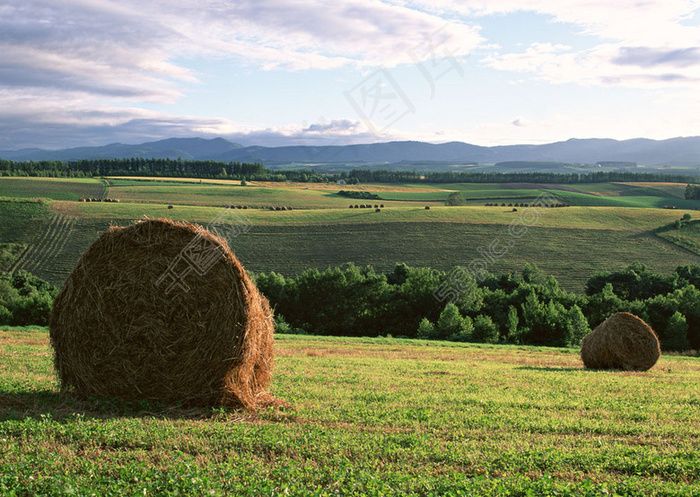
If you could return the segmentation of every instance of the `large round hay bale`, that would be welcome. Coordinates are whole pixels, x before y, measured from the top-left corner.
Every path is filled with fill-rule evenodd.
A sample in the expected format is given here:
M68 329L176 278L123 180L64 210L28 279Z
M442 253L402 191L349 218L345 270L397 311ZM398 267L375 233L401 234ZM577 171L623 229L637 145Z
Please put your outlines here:
M612 315L597 327L582 340L581 357L586 367L592 369L612 369L646 371L655 365L661 353L658 338L652 328L640 318L628 312L620 312Z
M255 408L273 400L267 392L271 377L274 326L269 305L223 239L196 225L159 219L142 221L130 227L111 227L84 253L55 301L50 322L50 336L55 355L55 365L63 390L82 396L113 397L130 400L151 400L190 405L225 405Z

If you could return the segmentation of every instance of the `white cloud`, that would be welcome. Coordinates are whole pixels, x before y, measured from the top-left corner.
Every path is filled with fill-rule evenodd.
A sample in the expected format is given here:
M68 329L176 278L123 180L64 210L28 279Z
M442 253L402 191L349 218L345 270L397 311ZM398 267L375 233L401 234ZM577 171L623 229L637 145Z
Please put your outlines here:
M143 123L142 116L152 119L152 114L137 107L146 103L176 103L186 89L184 83L197 82L197 75L183 65L182 60L199 57L234 58L264 69L331 69L344 66L365 67L381 66L388 67L433 57L426 45L439 43L441 51L457 56L465 56L482 41L477 28L465 22L445 19L439 16L380 0L349 0L338 2L283 0L150 0L8 0L0 4L0 97L23 100L21 125L30 126L30 113L37 126L52 120L58 130L70 123L93 131L76 135L89 139L101 128L107 136L128 137L137 128L150 137L150 128L142 125L125 127L107 122L92 123L95 118L132 116L134 122ZM218 119L191 128L192 132L213 133L222 129ZM170 129L159 121L155 129L176 133L184 128L181 123ZM2 141L13 135L22 144L24 140L10 128ZM303 133L304 137L324 134L313 129ZM17 111L6 106L2 115L6 117ZM42 142L37 134L36 144L48 144L48 132ZM193 122L186 118L182 121L190 126ZM56 136L66 137L61 130Z
M698 28L684 23L689 20L700 5L698 0L565 0L532 0L525 2L521 0L403 0L401 4L419 6L430 11L444 13L455 13L465 16L479 16L520 12L533 12L549 16L558 22L569 23L578 26L583 32L610 40L618 40L626 44L649 45L681 45L698 43Z
M434 57L430 48L439 45L439 52L462 58L478 47L491 53L481 60L493 69L535 76L547 82L641 87L695 89L700 81L700 27L693 15L700 6L700 0L530 0L346 0L335 2L316 0L64 0L6 0L0 4L0 148L35 145L60 146L111 141L135 142L167 136L222 135L277 145L284 138L296 143L315 143L373 141L396 136L370 136L359 124L344 120L261 129L224 119L169 115L140 108L144 103L176 103L191 83L198 83L198 76L181 61L196 58L234 58L264 69L332 69L342 67L391 67ZM483 16L506 14L519 11L536 12L599 40L585 51L545 40L515 52L504 52L496 40L484 40L477 25ZM461 139L490 142L498 131L507 141L554 136L563 120L549 119L553 127L520 117L458 134ZM560 129L580 137L589 128L564 126Z
M700 102L695 98L692 90L674 92L662 92L645 102L643 106L630 106L620 110L615 110L613 117L600 106L592 105L590 109L571 113L564 109L552 109L534 114L525 114L516 118L491 119L465 123L456 128L437 131L428 127L421 130L418 138L414 133L414 138L429 141L443 142L455 140L482 145L539 144L567 140L571 138L609 138L622 140L636 138L664 139L698 134L692 130L700 129Z
M698 59L698 47L700 43L700 27L693 17L700 7L699 0L557 0L533 0L526 2L518 0L500 0L496 2L485 0L418 0L403 2L410 5L418 5L431 11L456 13L467 16L479 16L527 11L549 16L554 22L571 24L577 32L599 38L600 44L586 50L578 50L549 44L545 39L520 52L492 54L484 60L492 68L533 74L549 82L555 82L646 87L695 86L699 82Z
M522 52L488 56L482 60L488 66L500 70L531 73L544 80L553 83L571 83L591 85L606 85L645 88L659 88L673 86L696 87L700 81L700 64L691 60L690 51L668 50L657 50L645 48L636 49L636 57L630 56L629 49L609 44L601 44L590 50L576 51L568 47L539 43L532 45ZM684 56L673 56L673 54L687 54Z
M462 22L449 22L437 16L376 0L352 0L340 2L277 0L240 0L229 2L214 0L150 1L71 0L59 2L47 0L10 0L0 8L0 84L48 87L99 93L122 97L153 98L178 96L172 80L194 80L192 72L172 61L182 55L213 55L237 57L267 68L280 67L295 69L332 68L350 64L361 66L381 65L388 66L412 62L412 51L426 44L439 30L442 44L452 53L465 56L482 41L476 28Z
M277 146L284 145L322 145L375 142L377 137L368 132L359 122L347 120L336 120L263 128L233 122L227 118L173 115L143 109L136 106L110 106L95 98L77 93L67 100L64 92L41 90L41 93L17 89L5 90L0 89L0 150L11 150L39 146L52 149L82 146L101 145L107 143L138 143L170 137L187 137L198 136L207 138L222 137L247 145Z

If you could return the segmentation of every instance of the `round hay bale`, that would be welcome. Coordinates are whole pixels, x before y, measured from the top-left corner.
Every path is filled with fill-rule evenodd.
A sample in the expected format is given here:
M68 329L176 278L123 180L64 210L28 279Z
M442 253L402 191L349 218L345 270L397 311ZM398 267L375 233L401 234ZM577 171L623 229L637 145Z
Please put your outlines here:
M614 369L638 371L646 371L655 365L661 353L659 340L652 328L640 318L628 312L620 312L612 315L597 327L582 340L581 357L586 367L592 369Z
M270 307L225 241L202 227L187 223L159 219L142 221L132 226L110 228L84 253L55 301L50 321L50 338L55 354L54 361L63 391L83 397L111 397L129 400L150 400L189 405L219 405L255 408L274 402L267 391L271 378L274 324Z

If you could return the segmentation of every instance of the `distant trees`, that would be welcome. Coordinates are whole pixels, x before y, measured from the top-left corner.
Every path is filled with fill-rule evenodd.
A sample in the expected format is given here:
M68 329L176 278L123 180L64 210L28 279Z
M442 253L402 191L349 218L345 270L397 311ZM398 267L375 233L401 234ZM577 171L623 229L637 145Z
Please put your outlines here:
M290 327L314 334L365 336L391 335L443 340L564 346L577 346L588 332L614 312L627 311L635 313L651 324L658 334L665 350L700 349L700 292L695 285L700 284L700 266L679 267L672 275L660 275L637 263L622 270L598 274L589 280L584 295L563 290L554 278L546 275L533 266L525 267L522 272L488 276L478 282L466 270L448 272L399 264L389 273L380 273L369 267L361 268L351 264L323 270L310 269L296 276L285 276L275 273L257 274L258 285ZM447 283L458 289L448 302L435 297Z
M75 177L116 176L120 175L131 176L179 177L216 178L233 178L252 177L258 175L269 175L268 171L259 163L222 162L214 161L135 158L125 159L102 159L71 161L53 161L19 162L0 160L0 176L58 176Z
M677 284L678 274L664 276L653 272L643 264L635 263L622 270L600 273L589 279L586 285L586 294L593 295L602 292L604 286L610 284L615 295L626 300L637 300L650 298L655 295L669 293Z
M379 200L380 196L376 194L366 191L341 190L338 193L338 195L348 198L358 199L362 199Z
M461 192L453 192L448 195L448 197L446 201L446 205L451 206L462 206L466 204L466 200Z
M472 337L474 329L471 317L463 316L456 305L452 303L448 303L439 315L435 329L437 335L433 338L457 341L469 341Z
M685 213L681 218L676 220L673 224L674 228L678 230L679 230L689 225L692 219L692 215L689 213Z
M71 161L53 161L19 162L0 159L0 176L92 177L103 176L143 176L166 177L223 178L272 181L319 182L340 182L348 185L370 183L506 183L510 182L525 183L596 183L620 181L675 182L687 182L686 199L700 199L699 186L690 183L698 181L697 177L657 173L644 173L620 171L580 173L533 172L461 172L438 170L421 171L360 169L338 172L325 172L317 168L312 169L276 170L268 169L259 163L223 162L215 161L147 158L124 158L120 159L102 159Z
M47 325L54 297L56 296L57 290L53 285L25 271L19 271L14 273L0 273L0 325Z
M420 171L361 169L354 169L348 172L342 172L336 176L350 184L351 180L361 183L457 183L461 182L470 183L502 183L506 182L525 183L553 183L566 184L589 183L622 182L664 182L668 181L677 182L692 182L697 181L697 177L680 175L656 173L643 173L627 171L619 171L580 173L532 172L478 172L434 171Z
M686 188L685 194L685 198L689 200L691 200L700 199L700 185L690 184L688 184Z
M500 337L499 329L493 321L491 317L487 315L477 315L473 321L473 330L471 338L473 341L485 343L496 343L499 341Z
M417 334L417 338L430 339L436 338L435 327L433 323L426 318L422 318L418 325Z
M621 270L601 273L588 280L585 295L563 290L554 278L529 265L521 271L486 276L478 282L464 267L449 272L397 263L391 272L381 273L372 268L347 265L322 269L309 269L292 277L273 272L256 275L257 284L275 308L277 329L282 333L302 333L345 336L372 336L387 335L470 342L527 344L557 346L577 346L589 331L615 312L626 311L634 313L649 323L658 335L664 350L700 349L700 266L682 266L671 275L660 275L637 263ZM11 325L47 324L56 288L30 273L19 271L14 273L0 273L0 324ZM449 299L438 299L446 285L452 289Z

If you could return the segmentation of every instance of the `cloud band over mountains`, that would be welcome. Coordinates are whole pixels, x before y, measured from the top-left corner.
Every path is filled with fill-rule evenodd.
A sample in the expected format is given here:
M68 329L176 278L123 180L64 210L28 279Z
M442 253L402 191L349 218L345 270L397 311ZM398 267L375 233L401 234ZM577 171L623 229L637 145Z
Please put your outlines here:
M438 31L443 51L459 58L481 50L480 64L496 71L527 74L551 83L654 88L695 88L700 78L700 30L694 17L699 5L695 0L673 0L643 4L630 0L611 3L600 0L521 1L445 0L350 0L338 2L276 0L124 1L96 0L6 0L0 7L0 148L79 146L117 141L134 142L171 136L220 135L274 144L274 140L291 139L304 143L361 142L373 137L351 116L337 116L326 123L252 126L237 122L234 116L196 116L178 110L178 103L191 88L204 84L207 77L191 67L187 60L235 60L256 70L288 71L391 68L427 60L435 54L415 48L427 46ZM601 42L584 50L543 40L518 50L501 49L497 39L487 39L480 24L486 17L524 11L538 13Z

